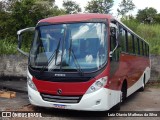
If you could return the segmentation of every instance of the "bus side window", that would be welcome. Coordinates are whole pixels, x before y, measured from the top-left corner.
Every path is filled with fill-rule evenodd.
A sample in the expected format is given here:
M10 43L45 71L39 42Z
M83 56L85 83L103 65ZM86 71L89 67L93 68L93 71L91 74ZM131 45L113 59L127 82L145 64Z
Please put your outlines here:
M146 56L149 57L149 47L147 43L146 46Z
M146 45L146 43L144 43L144 56L147 56Z
M149 58L149 51L150 52L149 48L149 44L147 47L147 52L148 54L147 54Z
M135 47L135 51L136 55L139 55L139 39L136 38L134 41Z
M140 41L137 37L137 43L138 51L138 55L140 55Z
M143 55L143 42L144 41L140 40L140 55L144 56Z
M126 32L121 26L120 28L120 44L122 51L126 52Z
M133 34L132 33L132 37L133 49L133 54L136 54L135 45L135 38Z
M131 33L128 32L128 51L129 53L133 53L133 38L131 34Z
M144 51L145 53L144 48L144 42L142 40L142 51L143 55L142 53L143 57L145 55Z
M110 43L110 50L113 51L113 50L116 46L116 36L114 35L116 31L115 28L111 28L111 32Z

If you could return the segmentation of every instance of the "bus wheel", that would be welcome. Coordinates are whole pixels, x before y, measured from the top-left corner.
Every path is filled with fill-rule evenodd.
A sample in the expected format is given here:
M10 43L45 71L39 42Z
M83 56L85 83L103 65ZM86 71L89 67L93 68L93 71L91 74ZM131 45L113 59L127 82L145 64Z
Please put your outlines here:
M145 87L145 74L143 78L142 86L139 90L140 92L144 91Z
M127 92L127 85L126 81L125 81L122 86L120 94L120 101L115 107L114 105L114 110L120 110L120 108L123 101L124 103L125 98L126 100Z
M124 82L122 87L121 90L121 103L125 101L127 94L127 84L128 83Z

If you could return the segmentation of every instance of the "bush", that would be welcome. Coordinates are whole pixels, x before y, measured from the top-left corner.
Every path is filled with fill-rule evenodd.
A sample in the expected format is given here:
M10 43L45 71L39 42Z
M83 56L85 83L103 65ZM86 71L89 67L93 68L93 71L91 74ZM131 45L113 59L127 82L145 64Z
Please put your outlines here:
M15 43L9 42L9 40L3 39L5 40L0 40L0 54L17 54L17 44Z
M139 23L135 20L131 19L133 20L122 20L123 23L131 29L131 30L136 31L138 26L139 26Z

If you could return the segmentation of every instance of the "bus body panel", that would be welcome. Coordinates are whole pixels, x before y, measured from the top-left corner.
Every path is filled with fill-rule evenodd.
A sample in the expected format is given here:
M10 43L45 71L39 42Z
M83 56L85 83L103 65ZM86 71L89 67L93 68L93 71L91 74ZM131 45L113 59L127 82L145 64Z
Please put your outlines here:
M38 80L35 78L33 78L33 81L37 88L39 92L43 93L54 94L52 95L57 95L57 90L60 89L62 90L62 94L60 95L81 95L85 94L85 93L89 87L89 86L93 85L92 84L95 80L94 78L90 80L87 82L53 82L42 80Z
M120 75L123 80L124 76L126 76L126 78L125 78L127 81L127 88L129 88L138 81L144 72L147 67L150 67L149 59L146 56L146 58L144 57L133 55L126 54L122 53L120 57L120 64L119 73L122 75ZM123 71L123 72L121 71L122 69ZM117 71L118 73L118 70Z
M108 110L118 103L120 102L120 91L111 90L106 88L102 88L95 92L88 94L84 94L82 98L79 103L73 103L75 104L67 103L60 103L54 102L44 101L41 96L40 93L34 90L28 86L28 94L30 103L37 106L46 107L57 108L61 106L65 106L64 107L60 109L64 109L78 110L93 111L103 111Z
M134 92L140 88L142 86L142 79L143 79L144 74L146 74L146 82L145 80L146 84L150 77L150 62L148 58L146 57L139 56L126 54L127 53L121 53L120 55L119 66L115 72L113 76L110 77L110 81L111 81L109 85L109 89L114 90L121 90L122 85L124 80L128 81L127 82L127 89L131 88L135 84L138 82L141 84L139 84L140 87L135 87L135 90L133 90ZM138 81L141 81L141 82Z
M59 107L54 105L66 106L65 107L60 109L64 109L78 110L91 111L103 111L111 109L112 107L120 102L120 91L108 89L109 88L103 88L93 93L89 94L84 94L80 102L75 104L71 104L63 103L52 102L44 101L41 96L39 92L34 90L28 86L28 94L30 103L33 105L44 107L57 108ZM127 96L129 96L130 95L141 87L143 75L142 75L134 85L129 88L128 88L127 92ZM150 69L149 67L145 70L145 74L149 76L150 74ZM146 83L149 79L149 77L148 76ZM98 103L100 100L100 102L97 106L97 101ZM148 75L147 73L148 71Z
M39 80L33 77L32 79L35 85L39 92L43 93L54 94L52 95L57 95L57 90L59 89L63 90L62 91L61 95L84 95L90 86L97 80L103 77L108 76L109 72L109 67L106 67L103 71L103 72L99 74L99 75L94 78L93 78L88 81L84 82L75 82L77 81L73 82L53 82L45 80ZM107 89L107 84L106 87Z
M131 86L127 89L127 97L142 87L143 82L144 78L144 74L146 78L145 79L145 83L147 83L150 78L150 71L151 71L150 67L147 67L143 73L140 77L136 82L136 83Z

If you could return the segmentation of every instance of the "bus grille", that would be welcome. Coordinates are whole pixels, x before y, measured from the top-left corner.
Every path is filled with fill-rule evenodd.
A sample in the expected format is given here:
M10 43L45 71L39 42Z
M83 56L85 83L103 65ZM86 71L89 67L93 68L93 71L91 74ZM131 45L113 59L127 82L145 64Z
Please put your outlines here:
M81 101L82 96L58 96L54 95L46 94L41 93L42 99L45 101L53 102L60 103L79 103L80 99Z

